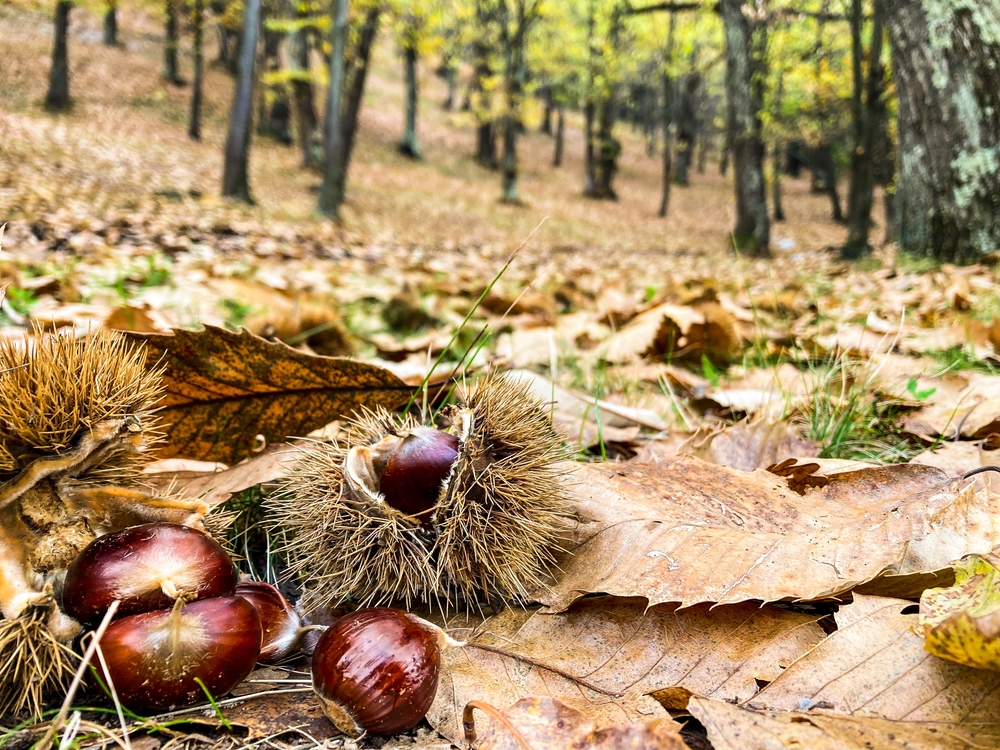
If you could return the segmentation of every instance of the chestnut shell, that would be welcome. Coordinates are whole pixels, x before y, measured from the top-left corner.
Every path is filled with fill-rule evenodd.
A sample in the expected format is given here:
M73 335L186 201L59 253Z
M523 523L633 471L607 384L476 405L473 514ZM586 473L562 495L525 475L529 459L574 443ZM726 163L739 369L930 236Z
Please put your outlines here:
M263 662L276 661L288 656L294 651L299 639L300 618L292 606L276 587L269 583L261 581L242 581L236 585L236 595L245 599L255 607L261 620L263 638L259 660Z
M159 711L206 702L206 695L195 679L200 679L214 698L225 695L249 675L257 661L261 643L261 625L256 609L242 597L231 596L205 599L184 605L178 614L170 609L139 614L116 620L109 625L101 641L101 648L119 699L130 710L140 712ZM182 646L174 650L172 619L178 615L182 618L177 640ZM95 665L105 682L108 678L96 658Z
M238 580L237 570L225 549L207 534L192 528L175 524L151 523L131 527L99 537L89 544L68 567L63 594L63 611L86 625L97 625L113 600L120 600L117 616L122 617L171 607L175 599L164 592L164 586L175 588L187 601L233 594Z
M425 716L436 695L441 659L437 636L409 614L392 608L376 607L355 612L338 619L320 638L313 655L313 686L320 698L324 713L345 733L357 736L364 732L375 735L391 735L410 730Z
M416 427L406 436L387 461L380 478L380 490L389 505L406 514L420 518L423 525L430 526L430 511L436 506L441 489L458 455L459 442L457 436L429 427Z

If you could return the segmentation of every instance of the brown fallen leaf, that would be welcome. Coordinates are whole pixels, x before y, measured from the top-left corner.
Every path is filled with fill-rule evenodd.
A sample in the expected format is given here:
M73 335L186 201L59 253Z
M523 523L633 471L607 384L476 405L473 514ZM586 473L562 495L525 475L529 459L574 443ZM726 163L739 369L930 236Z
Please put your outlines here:
M536 750L685 750L687 746L679 736L680 725L667 718L656 719L635 725L608 727L597 730L594 722L583 713L547 696L523 698L503 712L480 701L471 702L465 712L472 723L472 729L466 733L466 739L480 750L522 750L526 747ZM477 710L480 716L485 715L488 719L488 729L477 733L475 729ZM476 734L482 738L476 743Z
M170 325L155 311L148 304L141 307L126 304L111 311L104 320L103 325L107 329L140 333L169 333Z
M625 456L627 458L634 455L640 428L636 426L622 428L602 425L598 425L593 421L556 411L552 415L553 425L557 432L564 435L570 450L577 452L585 452L589 449L603 445L609 457Z
M645 600L602 597L578 602L568 611L555 615L526 610L508 610L484 622L468 642L467 649L490 651L577 680L584 686L611 695L653 694L667 709L683 710L690 695L709 696L728 701L745 701L756 693L760 684L777 678L784 665L800 657L825 637L814 616L756 604L743 604L712 608L704 604L680 610L673 606L646 607Z
M171 335L126 334L146 345L149 366L165 366L164 383L166 391L160 414L165 424L166 442L159 455L164 458L180 456L233 464L260 448L259 434L266 444L284 441L289 436L301 436L364 407L383 406L391 410L405 404L413 391L396 376L380 368L354 360L310 355L279 343L270 343L248 332L235 333L221 328L207 327L202 331L177 330Z
M182 498L199 498L210 507L226 502L230 497L251 487L278 479L284 476L294 462L297 446L293 444L280 443L266 447L264 451L233 466L214 471L147 471L143 480L162 490L168 490ZM169 458L165 463L177 460Z
M937 467L943 471L949 476L955 477L960 476L972 469L980 466L981 451L979 443L965 442L954 442L948 441L911 459L910 463Z
M930 535L932 518L956 500L959 490L934 468L905 465L857 471L832 477L828 487L803 497L788 489L779 478L763 471L744 473L684 457L655 464L583 465L575 472L572 498L582 522L576 533L577 544L561 564L561 573L547 590L536 592L537 599L558 612L586 593L605 593L623 597L646 597L651 605L674 602L688 606L701 602L732 603L751 600L814 599L835 596L900 565L911 541ZM953 541L956 548L966 546L960 538ZM942 529L938 537L943 543L948 530Z
M787 480L789 488L798 493L804 495L811 489L826 487L830 482L830 477L837 474L868 468L878 468L878 464L847 459L827 459L811 457L804 459L789 458L773 465L766 467L768 471Z
M995 725L1000 708L1000 673L967 667L937 658L924 651L922 637L913 632L918 623L915 604L902 600L856 595L853 603L844 607L835 615L838 630L810 652L788 667L785 672L746 704L751 708L784 711L805 710L812 706L851 716L870 716L899 721Z
M698 359L704 355L716 361L729 359L739 348L741 341L733 315L717 304L709 303L690 307L667 304L659 305L640 314L593 351L602 359L611 363L626 363L645 357L660 357L665 355Z
M665 711L653 698L635 690L621 696L588 687L579 680L513 656L470 646L444 648L437 695L425 718L433 728L456 745L463 746L462 716L465 706L472 700L484 701L494 706L509 707L524 697L537 696L552 697L583 713L597 724L602 726L637 723L666 716Z
M712 463L744 471L770 467L790 456L805 457L814 455L817 451L817 446L801 439L795 427L785 422L764 420L753 422L746 422L726 427L700 442L691 442L679 452L683 455L692 455Z
M875 717L834 715L820 710L785 712L751 710L721 701L694 698L689 705L690 712L705 728L715 750L839 750L862 750L898 748L902 750L968 750L1000 747L1000 723L981 724L959 721L948 723L935 722L891 721Z

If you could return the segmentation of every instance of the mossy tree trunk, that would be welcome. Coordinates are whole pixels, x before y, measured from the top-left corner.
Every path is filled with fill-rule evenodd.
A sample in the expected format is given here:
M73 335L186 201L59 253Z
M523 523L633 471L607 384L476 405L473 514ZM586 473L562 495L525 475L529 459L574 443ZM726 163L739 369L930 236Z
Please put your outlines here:
M261 7L261 0L247 0L244 16L244 26L236 87L225 148L222 195L236 198L248 203L252 203L248 179L248 167L255 75L256 48Z
M54 37L49 86L45 101L47 107L54 110L64 110L70 107L71 101L69 93L68 31L69 25L69 15L73 4L68 0L59 0L55 7Z
M355 144L360 108L362 101L374 43L376 39L382 11L381 6L376 5L367 11L358 36L357 45L350 56L352 65L345 75L346 83L341 116L341 127L343 131L343 168L339 177L339 190L341 195L345 195L348 169Z
M522 98L526 72L524 61L524 50L530 26L537 18L539 0L515 0L499 3L500 15L501 40L505 56L504 81L505 103L503 125L503 159L502 202L520 204L517 182L518 170L516 147L518 132L521 128L520 119Z
M477 0L476 6L477 32L472 44L473 74L469 89L469 106L473 111L477 120L476 137L476 160L480 165L493 169L497 167L496 148L496 129L493 124L491 94L488 90L488 82L493 74L493 70L490 59L491 33L495 20L494 8L485 0Z
M596 153L591 155L592 162L596 154L596 161L593 165L594 173L593 188L586 194L590 197L600 199L617 200L617 195L613 184L621 151L621 143L615 138L613 133L618 113L618 84L611 80L605 82L597 111ZM616 6L611 15L608 37L608 45L613 55L618 53L621 25L620 8Z
M721 0L720 5L725 30L727 63L725 81L729 115L728 127L734 162L737 215L732 237L734 249L751 255L764 256L769 255L770 226L766 200L763 167L764 148L761 136L760 101L753 81L755 68L751 52L753 46L752 33L763 34L761 29L753 30L743 11L743 0Z
M898 242L902 251L950 262L972 262L1000 246L1000 0L925 0L921 2L886 0L886 21L892 48L894 77L899 106L898 125L899 154L897 196Z
M203 49L204 0L193 0L191 22L193 57L193 82L188 134L191 139L200 141L200 132L203 89L203 70L204 66Z
M664 54L663 67L661 73L661 81L663 101L661 126L663 135L662 172L662 184L661 201L658 212L658 217L666 217L668 212L671 190L673 163L672 165L673 147L671 135L671 128L673 116L673 81L670 74L670 68L673 62L675 38L676 12L671 12L669 20L667 44Z

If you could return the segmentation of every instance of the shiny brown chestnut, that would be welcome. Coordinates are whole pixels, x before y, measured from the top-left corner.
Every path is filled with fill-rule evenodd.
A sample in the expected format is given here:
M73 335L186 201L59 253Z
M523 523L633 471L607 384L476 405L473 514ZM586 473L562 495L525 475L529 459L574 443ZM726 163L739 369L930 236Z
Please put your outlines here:
M233 594L238 580L237 570L225 549L208 535L193 528L174 524L152 523L127 528L97 538L81 552L68 568L63 593L63 610L82 623L93 625L100 621L112 601L120 600L118 616L122 617L171 607L176 599L183 598L187 601Z
M459 444L457 436L429 427L416 427L406 436L388 459L380 477L380 490L389 505L406 514L420 518L423 525L430 525L430 512L435 507L442 487L457 457Z
M173 608L134 615L116 620L109 625L100 644L117 696L124 706L136 712L156 712L207 701L199 679L214 699L226 694L249 675L257 662L262 638L260 620L255 608L244 598L233 596L204 599L187 604L178 598ZM106 683L109 676L95 659L95 666Z
M236 595L242 597L255 607L261 620L263 638L259 660L263 662L275 661L285 658L295 651L302 633L300 619L292 606L276 587L269 583L258 581L242 581L236 585Z
M429 624L405 612L390 608L378 607L358 611L339 618L321 637L312 656L313 685L325 714L343 733L356 737L366 732L373 735L390 735L409 730L424 717L435 697L441 660L438 636Z

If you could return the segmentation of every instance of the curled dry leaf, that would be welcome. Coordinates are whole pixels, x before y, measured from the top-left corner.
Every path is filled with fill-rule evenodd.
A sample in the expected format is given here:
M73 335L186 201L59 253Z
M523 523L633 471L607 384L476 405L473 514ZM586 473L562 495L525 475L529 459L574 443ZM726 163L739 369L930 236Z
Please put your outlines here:
M166 426L167 444L160 454L162 458L181 456L232 464L254 453L260 434L268 444L283 441L290 436L301 436L364 407L395 409L406 403L413 390L398 378L380 367L348 359L310 355L279 343L271 343L246 331L235 333L211 326L199 331L178 329L171 335L129 335L146 343L149 366L163 365L165 393L159 415Z
M960 723L964 726L991 725L997 732L997 717L1000 713L1000 673L967 667L929 655L923 648L923 639L913 631L918 624L915 605L903 600L855 595L855 602L844 607L835 615L838 629L822 643L790 666L780 676L746 704L755 709L794 711L815 707L846 715L879 717L896 721Z
M523 698L503 712L480 701L473 701L465 708L465 716L474 729L465 733L470 745L476 740L476 719L481 726L486 716L489 726L478 733L482 740L475 745L480 750L522 750L526 747L536 750L626 750L631 747L640 750L686 750L687 746L679 736L680 725L667 718L654 719L640 724L608 727L599 730L587 715L552 698L543 696Z
M813 599L835 596L900 565L910 541L930 535L932 520L958 497L958 488L934 468L905 465L840 474L823 491L800 497L775 476L763 471L744 473L684 457L655 464L585 465L577 468L572 495L578 515L585 521L577 528L577 545L561 563L562 575L536 597L554 610L561 610L586 593L606 593L624 597L646 597L651 605L675 601L686 607L700 602L733 603L750 600ZM955 538L955 547L964 546L963 540Z
M1000 747L1000 724L990 724L895 721L872 717L834 715L824 711L795 712L753 711L721 701L694 698L689 705L690 712L705 728L714 750L776 750L780 748L818 750L869 750L873 748L905 748L909 750L961 750Z
M985 556L971 555L955 564L956 583L952 587L926 590L920 600L920 626L925 638L925 649L936 656L975 668L1000 671L1000 569L1000 559L994 555Z

